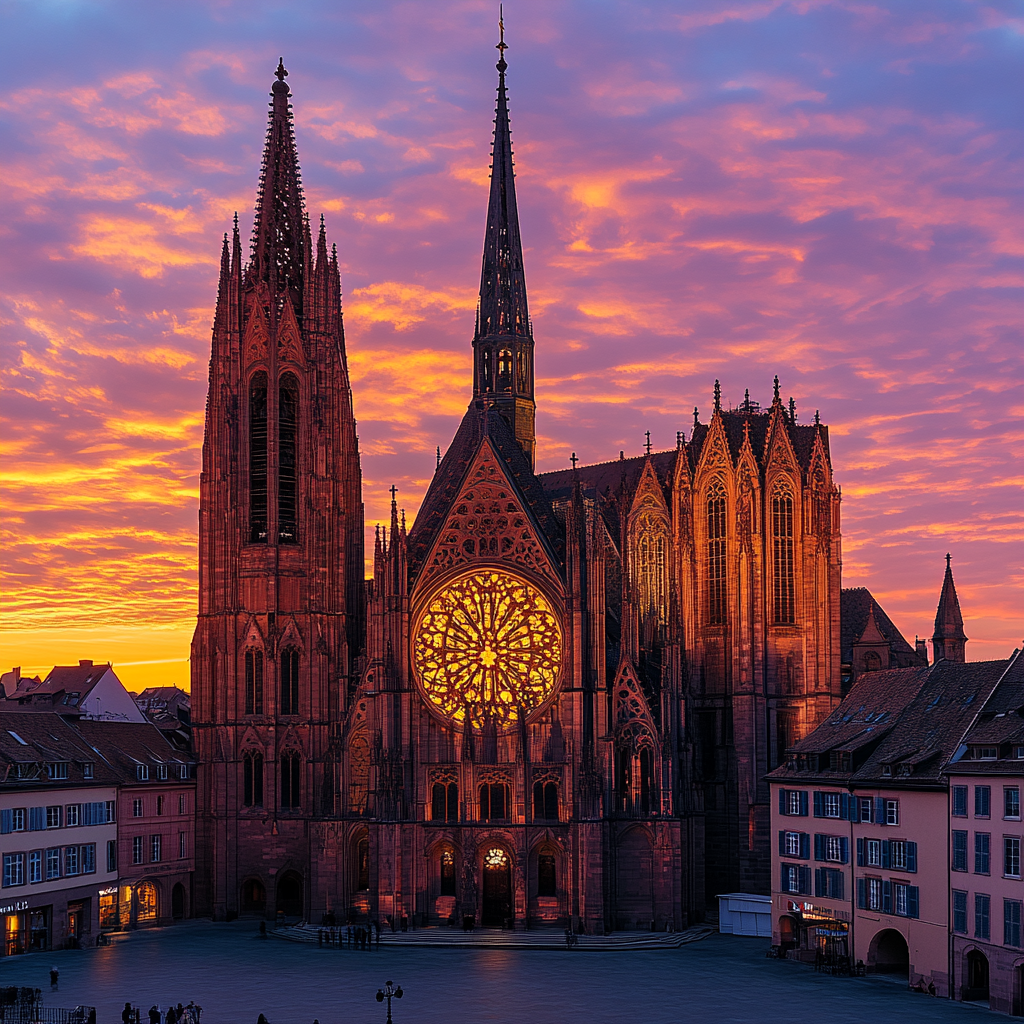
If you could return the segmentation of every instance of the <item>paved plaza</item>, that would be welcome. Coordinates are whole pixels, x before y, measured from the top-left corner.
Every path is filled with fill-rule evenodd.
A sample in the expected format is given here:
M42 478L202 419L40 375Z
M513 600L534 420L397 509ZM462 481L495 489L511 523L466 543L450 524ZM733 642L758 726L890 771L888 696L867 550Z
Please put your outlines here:
M0 961L0 984L43 988L45 1006L96 1005L99 1024L118 1024L125 1000L144 1009L193 1000L203 1006L203 1024L255 1024L260 1011L274 1024L383 1024L386 1010L373 999L376 991L388 978L403 986L406 997L393 1005L395 1024L464 1024L484 1022L544 1024L566 1022L678 1024L689 1022L788 1024L799 1018L827 1019L832 1024L995 1021L1008 1019L984 1010L917 994L885 979L834 978L793 963L765 959L766 940L713 935L678 948L625 952L436 948L412 948L397 944L372 952L331 949L258 937L254 923L215 924L194 922L172 928L132 933L129 939L106 948L13 957ZM52 965L60 970L60 993L50 994L47 975Z

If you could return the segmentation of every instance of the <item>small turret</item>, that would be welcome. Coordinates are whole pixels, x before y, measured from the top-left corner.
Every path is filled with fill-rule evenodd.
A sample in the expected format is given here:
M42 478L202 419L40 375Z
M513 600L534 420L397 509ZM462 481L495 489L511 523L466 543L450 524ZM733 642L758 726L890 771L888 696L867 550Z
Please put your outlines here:
M966 662L965 647L968 638L964 633L962 616L951 570L951 555L947 552L945 573L935 619L934 634L932 638L934 661L946 660L961 663Z

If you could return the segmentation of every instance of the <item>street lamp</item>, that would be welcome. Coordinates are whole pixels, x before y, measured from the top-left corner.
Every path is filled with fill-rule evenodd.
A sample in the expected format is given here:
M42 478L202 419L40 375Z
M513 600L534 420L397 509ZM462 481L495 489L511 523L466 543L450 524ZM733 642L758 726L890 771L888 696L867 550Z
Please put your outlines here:
M387 1024L393 1024L391 1009L391 1004L392 998L402 999L403 991L401 986L394 987L392 981L388 979L384 989L379 989L376 994L376 999L379 1003L387 999L388 1006L387 1013Z

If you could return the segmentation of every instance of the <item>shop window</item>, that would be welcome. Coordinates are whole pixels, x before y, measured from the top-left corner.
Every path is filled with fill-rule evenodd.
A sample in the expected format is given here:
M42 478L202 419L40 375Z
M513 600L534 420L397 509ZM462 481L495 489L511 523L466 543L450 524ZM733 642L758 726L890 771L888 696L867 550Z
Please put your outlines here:
M136 921L141 922L156 921L158 914L158 908L157 893L155 885L149 882L142 882L135 889L136 907Z
M550 898L557 896L556 860L555 855L550 853L542 853L538 855L537 893L538 897Z
M99 923L101 928L110 929L117 929L119 922L118 898L117 888L113 887L110 892L101 892L99 899Z

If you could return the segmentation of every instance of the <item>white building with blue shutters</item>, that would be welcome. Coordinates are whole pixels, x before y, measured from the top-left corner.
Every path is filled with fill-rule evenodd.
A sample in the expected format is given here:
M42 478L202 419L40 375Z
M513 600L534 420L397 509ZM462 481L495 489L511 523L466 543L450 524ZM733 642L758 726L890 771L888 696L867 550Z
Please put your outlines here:
M116 806L118 777L100 753L83 741L77 732L55 713L27 711L0 713L0 859L3 863L0 890L0 920L3 924L2 956L94 944L99 933L100 902L118 887Z

